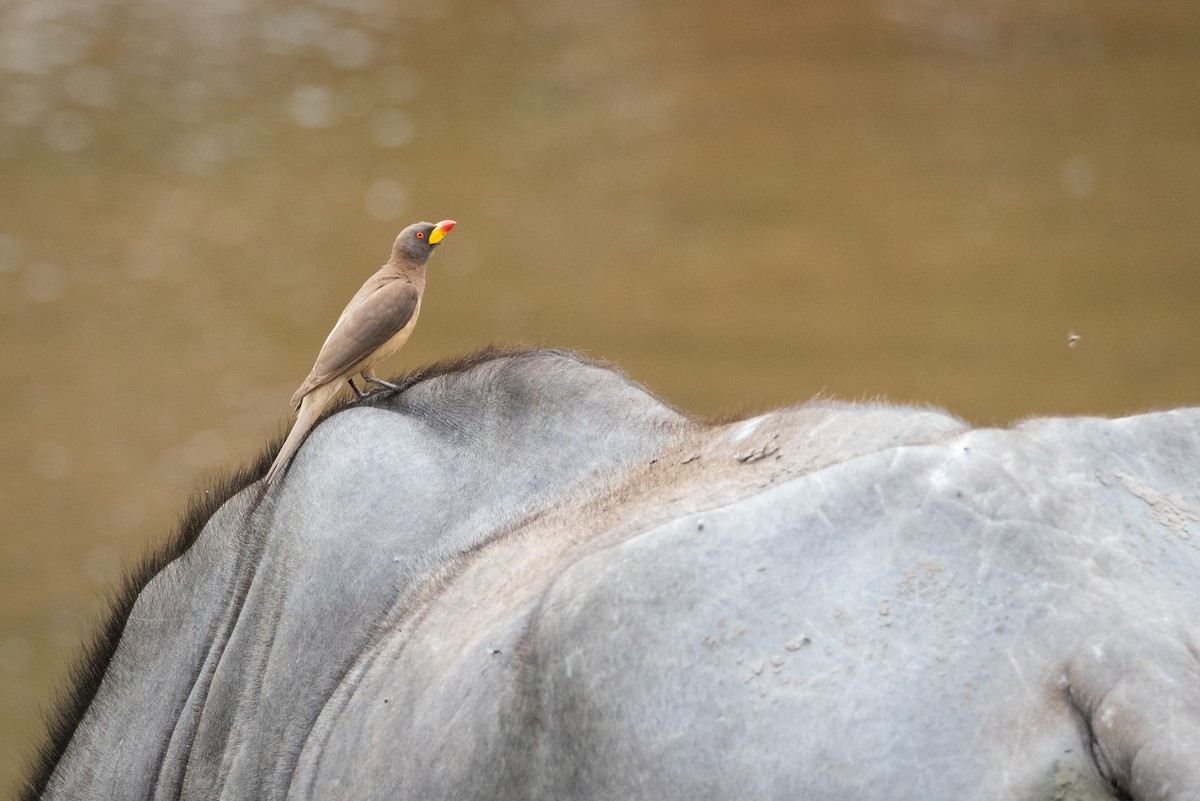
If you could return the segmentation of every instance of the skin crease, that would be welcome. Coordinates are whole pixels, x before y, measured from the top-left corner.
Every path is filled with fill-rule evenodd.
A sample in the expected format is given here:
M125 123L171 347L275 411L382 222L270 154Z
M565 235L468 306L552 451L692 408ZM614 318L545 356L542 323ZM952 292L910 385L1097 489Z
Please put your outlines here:
M390 388L389 384L378 379L373 372L375 364L394 353L406 343L418 319L425 282L425 265L441 239L456 223L450 219L436 224L421 222L406 227L395 240L389 261L364 283L345 308L323 345L310 374L294 394L291 403L298 412L297 419L266 476L267 483L271 483L284 469L314 424L331 405L345 380L358 393L353 377L360 374L366 382Z

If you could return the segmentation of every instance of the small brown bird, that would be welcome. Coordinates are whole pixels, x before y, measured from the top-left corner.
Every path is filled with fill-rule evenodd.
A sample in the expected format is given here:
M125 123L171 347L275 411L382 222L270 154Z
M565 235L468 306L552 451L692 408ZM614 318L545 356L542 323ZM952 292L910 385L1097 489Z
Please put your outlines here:
M366 382L393 389L397 387L376 377L373 372L374 365L404 345L417 322L425 283L425 265L433 250L456 223L452 219L436 223L421 222L408 226L396 238L389 261L367 280L346 306L322 347L311 372L290 400L299 415L265 478L269 484L289 461L314 423L330 405L345 380L360 398L362 394L352 378L359 373Z

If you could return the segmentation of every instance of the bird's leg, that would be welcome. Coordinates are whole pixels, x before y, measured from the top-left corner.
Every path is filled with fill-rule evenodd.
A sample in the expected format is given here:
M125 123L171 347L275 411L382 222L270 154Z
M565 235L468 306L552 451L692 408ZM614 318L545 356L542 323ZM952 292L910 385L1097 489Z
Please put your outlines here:
M363 372L362 376L365 381L380 387L392 390L398 390L400 386L383 380L368 372Z
M362 392L355 383L352 377L347 379L347 382L355 394L357 399L361 399L365 397L365 393Z

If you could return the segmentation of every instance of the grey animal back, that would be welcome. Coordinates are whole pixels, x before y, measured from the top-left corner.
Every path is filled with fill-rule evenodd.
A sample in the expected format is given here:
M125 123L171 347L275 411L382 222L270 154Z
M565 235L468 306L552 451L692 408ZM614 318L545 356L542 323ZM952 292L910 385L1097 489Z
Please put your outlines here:
M1032 798L1054 790L1078 798L1105 798L1111 790L1182 800L1200 781L1190 755L1200 750L1200 685L1193 665L1200 600L1200 409L1113 419L1034 420L1010 429L977 429L938 411L818 402L716 427L682 416L621 375L562 353L536 352L490 358L414 383L398 395L336 414L315 429L282 482L265 495L251 484L214 515L194 545L143 589L102 686L55 771L47 797L516 799L587 798Z

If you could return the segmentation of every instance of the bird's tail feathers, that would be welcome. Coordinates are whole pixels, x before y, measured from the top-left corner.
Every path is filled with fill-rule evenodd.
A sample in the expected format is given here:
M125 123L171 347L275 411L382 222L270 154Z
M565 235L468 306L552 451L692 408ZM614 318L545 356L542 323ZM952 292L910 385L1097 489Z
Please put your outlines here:
M284 471L288 463L302 443L310 430L324 411L328 408L339 388L338 383L330 383L316 388L303 397L299 405L298 417L295 422L265 477L266 483L270 484L278 475Z

